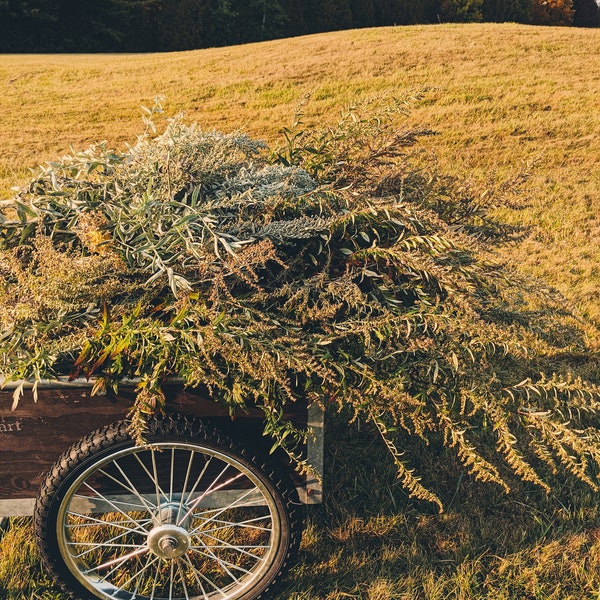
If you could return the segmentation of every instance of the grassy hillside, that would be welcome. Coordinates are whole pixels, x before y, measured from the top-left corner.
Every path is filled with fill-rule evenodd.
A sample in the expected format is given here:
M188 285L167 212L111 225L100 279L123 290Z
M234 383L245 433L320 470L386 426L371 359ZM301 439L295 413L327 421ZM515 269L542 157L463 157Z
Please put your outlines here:
M118 147L133 140L140 131L140 105L151 105L155 96L164 95L167 114L183 110L205 128L240 129L273 143L291 119L300 99L310 92L304 121L322 124L334 121L342 105L379 94L424 92L412 109L406 125L432 129L438 134L422 140L423 164L436 162L440 171L468 178L484 197L489 189L505 200L493 207L498 218L521 228L521 235L499 251L525 273L542 276L591 317L600 320L600 109L600 31L487 24L428 26L343 32L244 46L183 53L121 56L0 56L0 197L10 197L10 187L24 182L28 168L65 152L71 144L79 149L102 139ZM600 518L596 498L584 491L565 489L551 499L526 494L499 498L488 489L450 470L451 458L432 449L423 464L447 484L445 515L429 514L430 509L407 501L381 451L381 461L358 429L349 442L337 430L337 420L330 418L326 460L327 504L311 512L299 566L281 591L281 598L318 599L366 598L371 600L464 598L577 600L597 598L600 590ZM60 598L36 570L28 523L13 528L0 545L0 590L7 589L7 598ZM23 582L22 571L32 572L33 580Z
M424 100L414 107L410 122L433 129L439 134L424 145L435 151L442 170L464 174L487 186L529 173L530 180L509 208L502 208L501 218L529 228L525 238L511 255L531 273L544 276L595 318L600 318L600 296L597 280L600 187L598 139L600 128L600 31L568 28L541 28L513 25L480 24L406 27L340 32L245 46L168 54L126 55L0 56L0 139L0 198L9 196L11 187L25 180L28 168L63 153L71 145L80 148L104 139L117 146L132 140L140 130L140 105L150 105L157 94L165 97L167 113L182 111L205 127L229 131L239 128L272 142L283 125L289 124L298 101L307 93L313 94L306 115L307 122L325 122L334 118L341 105L367 95L427 89Z

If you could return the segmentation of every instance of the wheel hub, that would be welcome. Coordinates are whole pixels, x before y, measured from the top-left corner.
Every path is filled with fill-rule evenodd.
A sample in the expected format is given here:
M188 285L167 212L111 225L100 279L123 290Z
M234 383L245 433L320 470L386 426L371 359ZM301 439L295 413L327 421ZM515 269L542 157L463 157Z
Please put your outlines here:
M180 521L181 506L176 503L166 503L161 507L160 511L154 520L155 525L148 535L147 542L148 548L156 555L165 559L174 559L184 554L189 548L191 544L191 537L187 530L187 527L190 520L189 516Z
M147 540L147 545L151 552L160 557L166 559L174 559L184 554L189 548L191 544L191 539L187 530L174 524L163 524L152 529L149 534Z

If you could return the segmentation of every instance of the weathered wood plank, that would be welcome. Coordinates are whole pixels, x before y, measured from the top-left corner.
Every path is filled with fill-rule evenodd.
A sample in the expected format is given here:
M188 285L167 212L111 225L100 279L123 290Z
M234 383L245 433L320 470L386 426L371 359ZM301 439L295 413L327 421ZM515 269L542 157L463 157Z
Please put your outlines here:
M135 390L123 388L118 397L110 396L90 396L91 386L43 387L38 390L36 403L31 389L25 389L16 409L12 411L12 390L0 390L0 500L15 500L35 497L44 476L61 454L81 438L100 427L125 418L134 401ZM167 389L167 409L173 412L213 419L229 423L232 430L259 438L262 430L262 412L254 407L239 416L232 423L227 408L196 392L182 389L179 385ZM285 416L301 426L307 426L307 406L293 405L286 410Z
M36 495L44 475L61 454L79 439L97 428L123 418L131 404L130 400L124 398L90 397L89 389L77 388L72 390L58 389L39 389L38 401L34 402L31 390L26 390L16 409L11 412L12 392L0 392L0 499L29 498Z

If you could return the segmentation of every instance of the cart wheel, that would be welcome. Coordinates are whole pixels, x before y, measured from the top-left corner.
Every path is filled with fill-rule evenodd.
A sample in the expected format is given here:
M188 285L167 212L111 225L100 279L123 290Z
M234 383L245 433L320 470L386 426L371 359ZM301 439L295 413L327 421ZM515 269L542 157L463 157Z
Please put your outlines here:
M148 445L136 446L128 433L128 425L124 421L100 429L81 440L62 456L47 476L36 502L35 531L43 561L64 589L77 599L162 600L222 599L249 600L261 597L282 573L297 550L301 533L300 504L290 478L272 462L237 447L231 440L195 419L176 416L153 421L146 437Z

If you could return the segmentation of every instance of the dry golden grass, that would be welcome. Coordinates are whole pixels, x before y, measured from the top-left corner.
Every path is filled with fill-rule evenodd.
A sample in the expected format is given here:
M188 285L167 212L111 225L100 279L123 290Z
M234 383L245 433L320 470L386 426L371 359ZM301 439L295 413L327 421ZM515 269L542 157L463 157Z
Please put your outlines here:
M528 228L522 242L508 253L530 273L543 276L595 318L600 318L599 262L600 208L599 146L600 120L600 31L569 28L540 28L516 25L477 24L404 27L341 32L242 46L170 54L1 56L0 135L0 197L10 196L9 188L25 181L27 168L62 154L72 145L79 149L104 138L116 147L133 140L140 130L140 105L150 105L157 94L166 97L166 111L171 114L181 110L204 127L230 131L239 128L272 142L283 125L289 124L298 102L307 92L313 95L306 114L306 121L320 123L334 119L341 106L357 98L379 94L428 89L424 100L415 106L409 122L436 130L438 134L423 145L436 153L441 170L468 176L484 186L529 172L531 178L511 207L498 210L502 219Z
M244 46L182 53L115 56L0 56L0 197L9 197L9 188L26 180L27 168L66 152L70 144L79 149L104 138L118 148L140 132L140 105L151 105L155 96L164 95L167 114L182 110L204 127L229 131L239 128L272 142L289 122L299 101L307 92L313 96L305 111L308 124L334 121L341 106L361 97L426 89L423 99L414 105L406 124L434 129L438 134L424 139L420 146L436 156L440 171L467 177L480 189L497 189L528 174L529 180L495 209L498 218L523 228L522 239L503 248L502 255L526 272L543 277L595 319L600 318L600 30L491 25L423 26L342 32ZM279 596L297 600L388 599L597 600L600 596L600 516L594 495L565 488L548 500L524 491L514 497L500 497L466 478L457 479L446 455L433 453L420 471L434 474L447 507L447 514L431 515L426 507L409 503L395 481L393 471L359 433L350 438L335 431L327 435L327 504L312 511L299 565ZM35 553L13 563L32 566L32 581L19 587L8 563L13 550L9 539L0 545L0 594L4 585L9 598L61 598L38 574ZM29 543L29 532L19 528L16 534Z

